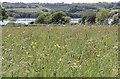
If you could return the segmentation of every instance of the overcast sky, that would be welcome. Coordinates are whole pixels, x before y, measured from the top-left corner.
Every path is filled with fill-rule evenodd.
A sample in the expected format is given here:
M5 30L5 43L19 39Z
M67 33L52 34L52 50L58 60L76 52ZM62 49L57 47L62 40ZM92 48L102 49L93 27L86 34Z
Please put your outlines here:
M61 4L61 2L68 3L89 3L102 2L119 2L120 0L0 0L0 2L19 2L30 3L34 2L47 3L56 3L60 2Z

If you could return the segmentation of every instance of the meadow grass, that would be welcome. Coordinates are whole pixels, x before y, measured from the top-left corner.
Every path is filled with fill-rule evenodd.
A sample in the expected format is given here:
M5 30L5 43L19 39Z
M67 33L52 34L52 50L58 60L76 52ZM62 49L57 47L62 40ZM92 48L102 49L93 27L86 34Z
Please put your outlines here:
M42 7L41 5L39 8L13 8L12 10L20 12L26 12L24 13L31 12L42 12L42 9L45 9L50 10L50 9ZM12 9L8 9L6 10L10 10Z
M4 77L54 77L116 77L118 74L118 28L117 26L107 25L99 26L101 25L90 25L92 26L86 25L72 25L74 26L66 25L55 26L51 25L45 25L47 26L21 27L12 27L6 26L8 27L2 27L2 40L2 52L3 58L2 62L3 68L2 66L3 76Z
M2 76L2 48L1 50L2 44L2 27L0 27L0 79Z

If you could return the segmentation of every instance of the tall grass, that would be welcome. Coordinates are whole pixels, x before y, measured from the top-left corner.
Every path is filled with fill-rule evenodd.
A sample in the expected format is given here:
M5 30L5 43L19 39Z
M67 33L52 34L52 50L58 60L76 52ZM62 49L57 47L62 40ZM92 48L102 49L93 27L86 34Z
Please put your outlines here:
M2 76L2 48L1 50L2 44L2 27L0 27L0 79Z
M17 77L68 77L113 77L117 76L118 68L118 63L117 65L118 57L118 50L117 52L118 46L118 37L117 39L118 33L118 27L116 26L105 25L101 26L91 25L92 26L84 25L81 26L77 25L71 26L65 25L57 26L47 25L43 27L38 26L36 27L3 27L3 40L2 44L3 60L2 66L3 64L3 76L6 77L12 77L10 76Z

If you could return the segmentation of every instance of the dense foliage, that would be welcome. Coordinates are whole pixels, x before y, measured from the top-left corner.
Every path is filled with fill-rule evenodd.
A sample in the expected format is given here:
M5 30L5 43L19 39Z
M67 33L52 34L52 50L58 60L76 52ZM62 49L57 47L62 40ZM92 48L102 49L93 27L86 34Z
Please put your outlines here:
M96 17L96 22L99 23L104 23L104 21L108 18L109 12L109 10L104 8L102 8L102 10L101 8L99 12L97 12Z
M120 13L118 11L120 8L120 2L114 3L105 3L107 2L100 3L102 2L96 3L74 3L70 4L60 3L53 3L55 4L47 3L17 3L13 3L3 2L3 7L7 8L0 11L2 12L0 14L4 14L0 16L0 19L6 19L7 17L6 15L8 14L9 17L18 18L37 18L35 22L35 23L46 24L54 23L55 24L62 24L69 23L70 18L82 18L82 20L80 20L80 23L85 24L90 23L94 24L93 23L103 24L108 23L108 18L112 18L113 20L112 24L118 24L119 16L120 15L116 15Z
M52 13L44 13L39 15L36 20L35 23L46 24L54 23L55 24L62 24L69 23L70 17L67 16L66 13L62 12L56 12Z
M95 23L96 15L96 13L89 13L85 14L82 18L82 20L80 20L80 23L85 24L89 24L93 23L91 24Z
M7 19L8 17L8 15L6 9L0 6L0 21L1 19L3 23L4 19Z
M83 17L81 15L88 11L89 12L96 12L100 9L98 8L106 8L111 10L116 9L120 9L120 2L116 3L109 3L105 2L101 3L102 2L96 3L74 3L70 4L60 3L53 3L55 4L47 3L12 3L5 2L3 3L3 7L5 7L9 12L8 14L12 17L19 18L17 17L22 18L22 17L29 18L35 18L37 17L39 13L44 12L59 11L64 11L69 13L70 17L75 18ZM12 12L13 11L15 12ZM27 16L24 16L25 15Z
M117 13L118 14L114 14L112 18L113 18L113 20L112 24L118 24L119 22L120 15Z

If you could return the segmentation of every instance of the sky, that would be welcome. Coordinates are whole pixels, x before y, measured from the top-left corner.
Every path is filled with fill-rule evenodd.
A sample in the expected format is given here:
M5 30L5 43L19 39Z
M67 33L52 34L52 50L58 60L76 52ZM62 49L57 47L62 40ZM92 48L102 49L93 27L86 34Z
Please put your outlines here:
M69 3L90 3L103 2L119 2L120 0L0 0L0 2L17 2L30 3L34 2L47 3L62 3L60 2Z

